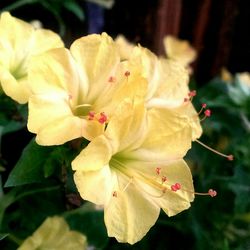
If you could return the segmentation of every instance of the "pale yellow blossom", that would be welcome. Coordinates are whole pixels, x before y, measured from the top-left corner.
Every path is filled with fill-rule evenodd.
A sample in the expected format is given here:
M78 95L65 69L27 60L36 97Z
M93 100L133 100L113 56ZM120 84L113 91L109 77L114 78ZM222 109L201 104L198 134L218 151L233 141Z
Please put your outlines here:
M181 64L186 67L188 67L190 63L191 63L196 59L197 55L197 53L195 49L191 46L189 42L185 40L181 40L170 35L169 35L165 37L163 41L166 54L169 59L177 61Z
M141 239L155 223L162 208L165 213L172 216L190 207L190 203L194 198L192 178L189 168L182 159L191 145L192 130L186 117L181 117L176 111L164 109L151 109L147 112L142 101L127 99L117 108L104 133L92 140L89 144L72 163L73 171L75 169L74 180L82 198L104 207L105 222L109 236L114 237L120 242L126 242L133 244ZM177 185L181 190L172 190Z
M70 230L70 229L66 221L61 217L53 216L55 217L48 217L36 231L31 236L26 239L18 249L19 250L35 250L39 249L54 250L87 250L87 241L85 236L79 232Z
M28 84L27 72L30 65L30 58L33 56L48 50L52 48L63 47L63 43L59 36L50 30L42 29L35 29L32 25L12 16L7 12L3 12L0 17L0 83L3 90L6 94L19 103L26 103L30 95L30 90ZM31 83L35 85L35 82Z
M44 53L32 59L32 65L29 71L29 79L32 95L29 101L29 108L28 127L29 131L37 134L36 139L37 143L43 145L51 145L62 144L70 140L81 137L91 140L98 135L102 133L114 110L121 100L128 96L134 95L136 88L143 94L146 88L146 80L137 72L126 73L126 67L122 66L117 48L111 37L104 33L100 36L95 34L80 38L73 43L69 50L64 48L55 49Z

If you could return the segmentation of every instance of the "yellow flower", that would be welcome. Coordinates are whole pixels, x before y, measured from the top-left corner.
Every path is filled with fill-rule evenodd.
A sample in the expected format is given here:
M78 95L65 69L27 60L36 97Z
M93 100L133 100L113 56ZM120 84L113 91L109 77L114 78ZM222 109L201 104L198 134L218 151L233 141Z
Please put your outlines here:
M233 79L233 77L231 73L227 70L228 69L224 67L221 69L221 73L220 76L222 80L228 83L232 83Z
M170 36L166 36L163 41L165 49L166 54L168 58L179 62L181 64L186 67L196 59L197 55L197 53L195 49L191 46L189 42L185 40L181 40L169 35Z
M194 140L200 137L202 132L198 115L189 98L190 92L188 85L189 77L188 73L184 66L173 60L159 58L149 50L140 46L136 46L133 50L126 66L130 72L137 71L141 72L142 76L147 80L147 90L145 98L145 104L148 110L152 108L169 109L177 110L180 115L188 116L190 124L193 128L193 140Z
M249 88L250 88L250 73L248 72L243 72L241 73L237 73L236 76L237 77L239 82L243 85L244 85Z
M27 238L17 250L34 250L38 249L55 250L82 250L87 249L87 242L86 237L82 234L78 232L70 230L69 226L63 218L55 216L56 217L50 217L46 219L43 223L33 234L33 235Z
M125 60L130 59L128 58L132 55L133 51L132 53L134 46L135 48L135 45L131 43L122 35L118 35L115 40L115 42L118 47L119 52L121 59L121 60Z
M27 73L31 57L52 48L63 47L63 43L58 35L49 30L41 29L35 29L29 24L19 19L13 17L7 12L3 12L0 17L0 83L5 93L19 103L27 103L30 93L30 91L27 82Z
M162 208L167 215L172 216L190 207L190 203L194 198L192 178L189 168L182 159L190 147L192 132L186 117L180 117L174 110L160 109L152 109L146 112L143 102L126 100L124 103L120 104L103 134L95 138L76 158L72 163L73 170L75 170L74 179L79 192L82 198L99 205L104 205L105 222L109 236L114 237L120 242L126 242L133 244L141 239L155 223Z
M51 145L62 144L70 140L81 137L91 140L98 135L102 133L114 110L121 100L128 96L134 95L144 91L146 82L137 72L130 73L126 71L126 67L120 62L120 58L116 46L111 37L104 33L100 36L95 34L80 38L73 43L70 49L61 48L48 51L32 59L32 64L29 70L29 77L30 87L33 94L29 101L29 106L28 129L32 132L37 134L36 140L38 144L45 145Z

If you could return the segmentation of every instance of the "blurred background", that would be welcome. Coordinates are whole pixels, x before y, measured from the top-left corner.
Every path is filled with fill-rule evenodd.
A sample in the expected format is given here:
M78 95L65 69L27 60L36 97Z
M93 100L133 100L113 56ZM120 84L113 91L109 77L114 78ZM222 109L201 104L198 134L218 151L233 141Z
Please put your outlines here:
M250 77L243 78L237 73L250 72L250 1L246 0L133 0L15 0L0 0L0 11L10 11L12 15L28 22L39 20L44 27L60 33L67 47L77 38L92 33L98 33L105 31L114 38L121 33L132 43L138 43L148 48L158 55L165 55L163 39L166 35L172 35L190 42L199 55L191 65L193 73L190 82L190 89L197 89L197 96L193 99L198 111L201 103L206 103L212 111L212 116L203 123L204 133L201 140L212 147L234 156L235 160L231 161L216 155L195 143L186 158L194 176L194 184L197 191L205 192L210 188L217 189L218 197L197 197L191 208L172 218L162 213L156 224L141 242L134 245L120 244L115 240L107 237L103 221L102 211L94 209L80 209L81 202L72 182L72 174L69 169L63 174L68 176L68 181L65 185L65 181L52 175L43 184L39 183L20 186L16 188L3 188L1 192L0 215L0 237L2 232L13 232L12 240L2 234L1 249L16 249L15 237L23 239L32 233L48 215L63 214L72 228L87 235L90 249L152 249L205 250L209 249L220 250L250 250L250 244ZM23 149L33 137L24 129L19 127L2 134L0 166L3 186L9 174L21 155ZM24 195L27 189L40 190L55 183L59 185L57 189L41 192L38 198L36 193ZM221 68L226 68L229 74L228 78L221 76ZM5 112L3 100L1 100L0 112ZM73 208L78 208L75 213L66 213Z

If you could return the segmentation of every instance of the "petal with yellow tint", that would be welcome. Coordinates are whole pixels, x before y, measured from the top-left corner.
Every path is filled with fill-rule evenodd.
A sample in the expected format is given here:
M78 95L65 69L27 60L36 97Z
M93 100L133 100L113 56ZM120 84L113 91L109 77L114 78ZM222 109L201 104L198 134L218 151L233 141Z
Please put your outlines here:
M156 55L146 48L145 48L141 46L135 46L131 54L130 59L128 62L128 66L130 67L131 72L135 71L139 71L142 75L147 81L148 82L148 86L146 95L146 99L147 101L151 99L154 95L157 90L158 86L161 82L160 81L161 76L160 74L159 61Z
M109 77L112 76L120 60L118 50L112 38L105 33L103 33L100 35L92 34L78 39L71 45L70 50L74 58L78 64L82 72L86 72L88 78L89 84L88 101L93 102L99 97L106 98L101 94L106 87Z
M90 171L95 171L100 169L104 166L107 165L113 153L113 149L111 144L107 138L103 135L100 135L91 141L87 147L81 151L81 153L73 160L72 165L73 170Z
M146 121L145 118L146 111L141 98L135 98L133 102L131 99L126 99L118 106L109 123L106 132L107 138L111 138L112 146L113 144L114 151L121 151L136 147L141 144L144 137Z
M13 77L13 75L7 70L0 65L0 82L5 93L5 94L9 96L13 99L17 101L22 104L26 103L30 95L30 90L29 90L27 77L24 77L20 79L17 81L17 79Z
M158 217L160 212L160 208L156 203L152 202L145 197L137 187L132 183L127 186L126 190L124 191L117 192L117 197L112 197L108 205L104 207L104 218L108 233L109 237L114 237L120 242L127 242L133 244L141 240L155 223ZM121 185L125 185L128 183L128 179L123 176L122 174L117 177L119 178L118 182Z
M171 159L175 159L184 157L187 152L191 147L192 135L192 129L188 122L188 118L184 116L181 116L173 110L163 109L152 109L148 111L147 118L148 123L147 132L143 142L138 149L131 151L126 151L122 153L128 157L147 161L162 161Z
M147 196L150 201L155 203L164 210L165 213L169 216L173 216L189 208L191 203L194 199L194 190L192 177L191 172L184 160L178 159L179 160L161 162L153 161L127 161L125 166L129 169L133 169L135 172L139 173L137 179L135 176L136 183L138 187L141 191L142 195ZM181 185L181 189L175 192L171 190L171 185L175 185L173 184L178 183ZM156 168L159 168L159 175L156 171ZM163 176L167 181L162 181Z
M115 38L115 42L118 48L121 59L121 60L125 60L130 59L128 58L132 55L132 51L135 46L135 45L129 42L124 36L120 34L121 35L119 35Z
M33 27L29 24L17 18L13 17L8 12L4 12L1 14L0 21L0 41L8 43L14 51L18 51L24 53L22 54L26 54L29 49L32 42L32 36L34 32L34 31Z
M68 97L64 95L59 93L49 93L46 95L32 95L30 98L29 105L28 128L30 132L36 133L47 125L54 121L55 120L60 119L63 117L72 115L72 112L69 105L68 104Z
M64 47L64 44L59 35L50 30L44 29L36 29L33 36L33 41L31 54L34 55L36 55L46 51L50 49Z
M157 107L163 107L172 108L177 107L183 104L185 99L188 95L189 90L188 86L188 82L189 78L187 70L183 66L176 62L161 58L159 64L159 73L160 77L157 89L154 94L152 98L148 100L147 106L148 108Z
M81 96L78 96L79 91L83 97L86 95L88 88L88 83L85 75L84 77L84 72L81 72L81 80L77 70L75 66L75 63L68 49L62 48L58 48L50 50L32 58L30 62L31 64L29 70L29 83L33 94L37 94L58 93L64 93L68 95L72 100L76 102L78 98L82 98Z
M62 117L59 119L55 120L39 130L37 135L36 138L36 142L40 145L48 146L53 145L60 145L68 141L78 138L81 133L83 129L83 120L77 117L73 116L69 115L71 116L66 116Z
M87 171L77 170L74 174L74 181L81 196L84 200L87 200L99 205L103 205L107 203L111 199L112 195L112 191L114 190L115 179L116 177L112 172L109 166L110 165L105 165L100 169L92 171ZM84 163L85 162L81 163L81 168L84 169ZM87 164L85 168L88 168Z
M163 41L165 49L166 54L168 58L172 59L177 61L186 67L187 66L196 59L197 55L197 53L195 49L191 46L189 42L185 40L181 40L169 35L170 36L166 36Z
M48 217L36 231L22 243L18 250L26 250L47 249L51 249L72 250L70 249L79 250L83 250L87 249L87 241L85 235L82 234L76 231L71 231L67 223L63 218L56 216L52 217Z
M190 102L188 102L183 105L173 110L182 117L186 117L188 120L187 124L188 123L192 131L192 141L194 141L200 137L202 133L202 128L200 123L200 119L192 103Z

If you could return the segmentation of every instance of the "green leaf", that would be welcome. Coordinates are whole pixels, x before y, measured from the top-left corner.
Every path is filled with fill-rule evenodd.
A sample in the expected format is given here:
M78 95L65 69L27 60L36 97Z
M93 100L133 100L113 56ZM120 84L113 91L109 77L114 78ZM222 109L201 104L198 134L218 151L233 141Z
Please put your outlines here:
M2 240L8 236L8 234L6 233L0 233L0 240Z
M229 188L236 194L235 203L235 212L238 213L242 213L247 212L247 208L248 208L250 203L249 199L250 187L250 174L245 171L242 167L238 166L237 167L235 170L235 173L233 177L229 183L228 184Z
M86 18L85 17L84 12L82 8L77 2L73 1L64 1L62 2L65 8L70 11L77 17L82 21Z
M15 1L15 2L9 5L2 9L2 11L11 11L17 9L21 7L29 4L33 4L39 1L40 0L18 0L20 1Z
M2 134L4 135L5 134L17 131L25 127L26 127L26 122L23 122L11 120L10 122L9 122L4 126Z
M54 147L45 147L37 145L35 141L31 139L31 141L26 147L23 151L21 157L14 168L11 172L4 187L8 187L21 185L31 183L40 182L44 179L43 168L44 165L48 157L52 151Z

